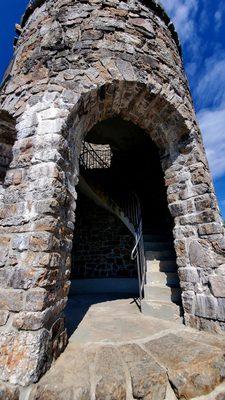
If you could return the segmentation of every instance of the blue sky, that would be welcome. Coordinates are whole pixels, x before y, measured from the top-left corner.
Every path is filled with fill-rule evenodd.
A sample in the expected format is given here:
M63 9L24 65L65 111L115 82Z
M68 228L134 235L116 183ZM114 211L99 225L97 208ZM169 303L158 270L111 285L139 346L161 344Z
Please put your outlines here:
M181 41L186 72L188 76L198 118L202 131L205 145L221 210L225 219L225 0L160 0L173 21L179 34ZM1 0L0 7L0 76L1 78L12 54L13 49L14 27L15 23L19 22L27 4L28 0L9 0L5 1Z
M173 21L178 32L181 41L186 72L188 76L197 115L201 128L209 162L213 176L220 207L225 220L225 0L161 0L161 2Z

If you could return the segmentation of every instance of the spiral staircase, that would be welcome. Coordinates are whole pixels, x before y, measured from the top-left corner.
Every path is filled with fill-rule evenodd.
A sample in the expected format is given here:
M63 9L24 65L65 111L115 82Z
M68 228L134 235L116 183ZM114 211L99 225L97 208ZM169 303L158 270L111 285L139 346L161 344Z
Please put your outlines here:
M80 157L80 175L79 186L81 191L99 206L104 208L118 217L130 231L134 237L134 246L131 255L131 259L136 259L139 285L139 298L141 310L143 314L164 319L181 321L181 293L177 271L176 260L176 256L174 251L172 238L166 233L152 234L149 226L143 233L142 220L141 205L137 195L133 191L124 190L122 194L111 193L102 186L94 177L97 171L110 170L110 161L111 157L110 150L97 150L89 143L83 141Z

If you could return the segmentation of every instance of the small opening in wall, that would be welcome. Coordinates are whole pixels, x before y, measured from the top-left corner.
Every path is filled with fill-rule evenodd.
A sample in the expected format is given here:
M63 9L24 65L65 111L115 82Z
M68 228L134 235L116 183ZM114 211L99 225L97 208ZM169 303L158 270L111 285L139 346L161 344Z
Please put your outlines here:
M12 148L15 141L16 135L15 125L15 121L14 119L7 111L1 110L0 113L0 184L1 186L4 182L7 170L12 160Z

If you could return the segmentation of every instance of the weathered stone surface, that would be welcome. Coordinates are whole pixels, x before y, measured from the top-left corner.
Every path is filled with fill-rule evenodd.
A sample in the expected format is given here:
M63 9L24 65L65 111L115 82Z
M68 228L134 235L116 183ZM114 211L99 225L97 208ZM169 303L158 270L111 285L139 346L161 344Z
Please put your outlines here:
M183 215L184 211L184 207L182 203L182 202L178 203L173 203L169 205L169 208L172 216L175 217Z
M126 400L126 382L125 373L117 351L114 347L107 346L106 347L100 348L97 353L96 358L95 372L96 378L96 383L95 396L96 400Z
M225 296L225 277L221 276L215 276L217 275L210 277L209 280L211 287L212 292L215 297L220 297L224 298Z
M9 312L7 311L0 311L0 326L1 326L5 325L7 321L9 316Z
M64 308L66 304L66 299L62 299L57 302L51 307L48 308L41 312L25 311L18 313L13 317L12 324L14 327L20 330L36 330L40 329L44 327L51 330L52 325L55 321L60 313Z
M10 386L3 383L0 383L0 400L19 400L19 389L14 387L14 388Z
M195 393L199 390L203 393L211 392L212 387L224 379L224 357L225 343L222 337L191 329L166 321L155 318L145 318L137 309L131 299L125 300L100 302L90 308L76 331L72 335L68 346L64 353L59 357L49 371L34 387L29 400L51 399L64 400L64 396L70 400L92 400L95 389L100 388L99 397L105 399L124 398L124 390L120 390L125 386L126 400L131 398L147 400L152 399L174 400L178 398L183 399L193 398L182 393ZM212 393L216 395L221 393L220 386ZM126 327L130 334L128 343L126 342L127 336ZM207 400L215 400L215 397L206 396ZM173 382L178 387L175 395ZM86 302L81 295L79 300ZM168 335L168 330L175 332ZM109 330L112 335L109 340ZM179 389L182 394L177 394ZM168 384L170 379L172 385ZM115 309L117 313L115 318Z
M187 314L193 315L195 312L195 303L196 299L195 298L195 294L193 290L187 290L182 293L182 301L184 312L189 313Z
M201 316L202 317L206 316L208 318L212 319L216 319L217 317L217 312L218 304L216 300L212 295L198 294L196 296L196 301L195 312L197 316Z
M207 247L206 243L195 240L190 243L189 248L189 255L191 264L196 267L203 268L213 268L217 266L216 261L214 256L209 247Z
M224 321L225 315L225 299L223 298L218 298L218 302L217 317L219 321Z
M196 268L191 268L185 267L187 268L179 268L179 275L180 281L195 283L197 283L199 281L199 277L198 272Z
M168 380L166 372L160 365L155 362L154 358L153 358L139 346L134 344L119 346L123 361L127 364L130 373L133 393L133 397L139 399L144 399L161 400L165 399L165 395L166 393Z
M50 293L44 289L40 288L35 288L29 290L26 295L26 300L25 307L24 307L26 311L41 311L43 310L51 304L51 301L52 297L54 302L55 298L55 295Z
M146 349L153 355L159 363L167 369L169 378L175 392L179 399L189 399L206 394L213 390L225 377L225 361L223 352L213 347L186 339L180 338L174 334L170 334L158 339L153 340L145 344Z
M76 261L76 268L71 269L71 279L95 278L126 277L133 278L137 276L137 271L136 262L129 259L133 248L133 236L119 219L107 211L97 206L86 197L79 193L79 202L77 208L77 216L76 223L79 228L74 238L73 256ZM110 224L110 231L107 229ZM115 268L115 259L117 265ZM98 235L95 234L98 230ZM86 250L84 253L84 246Z
M38 268L24 268L15 266L12 271L8 268L0 270L0 280L2 287L6 287L17 289L29 289L30 287L34 287L38 286L41 287L50 286L54 284L57 276L58 270L50 270Z
M1 289L0 292L0 309L5 310L13 311L16 312L21 310L23 306L23 295L24 295L23 291L19 290L5 289L6 290Z
M203 224L198 227L199 234L202 236L205 235L219 234L222 233L223 230L221 225L218 223L209 223L207 224Z
M86 352L81 347L75 350L72 348L62 355L55 366L45 375L37 386L33 390L30 396L29 400L91 400L90 389L89 360Z
M49 343L49 333L45 330L41 330L38 332L24 332L19 335L15 331L2 333L0 339L0 371L1 377L4 381L8 381L13 384L18 384L24 386L32 382L36 382L45 371L50 362Z
M155 37L155 33L153 27L149 22L144 19L140 18L131 18L129 22L136 27L136 29L140 31L141 32L143 32L146 36L150 38L154 38Z
M205 396L201 396L194 399L192 400L225 400L225 385L223 384L222 384L214 390L211 394Z

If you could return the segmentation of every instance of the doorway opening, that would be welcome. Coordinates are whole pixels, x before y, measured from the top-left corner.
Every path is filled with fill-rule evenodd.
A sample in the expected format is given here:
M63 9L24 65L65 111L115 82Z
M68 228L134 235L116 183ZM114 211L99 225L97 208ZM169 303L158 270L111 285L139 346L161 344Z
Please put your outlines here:
M12 150L16 137L16 131L15 127L16 123L15 119L6 111L2 110L0 112L0 192L3 185L4 187L4 183L7 171L11 162L13 157Z
M163 173L161 166L159 150L151 139L142 129L130 122L117 118L112 118L98 123L87 134L82 143L80 157L80 177L77 191L78 195L72 256L70 297L66 311L70 334L76 324L81 321L91 304L119 298L128 298L138 299L137 303L144 312L154 316L155 307L165 307L161 310L170 317L170 302L173 314L175 305L179 316L180 292L172 234L173 226L173 221L168 209Z

